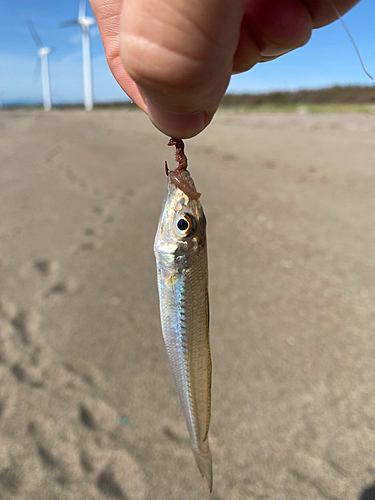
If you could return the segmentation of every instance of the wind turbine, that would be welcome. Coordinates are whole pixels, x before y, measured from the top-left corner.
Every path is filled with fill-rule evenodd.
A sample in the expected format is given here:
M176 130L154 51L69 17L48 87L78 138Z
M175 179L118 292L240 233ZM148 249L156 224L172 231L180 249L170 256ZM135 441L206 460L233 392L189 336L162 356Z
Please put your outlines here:
M38 59L37 58L36 72L41 72L42 81L43 99L43 103L45 111L51 111L51 93L49 73L49 63L48 58L49 54L53 52L53 49L49 47L43 45L39 36L33 24L29 21L27 22L32 37L36 45L37 49Z
M91 63L90 38L90 29L95 23L95 19L90 17L86 17L86 0L80 0L78 18L73 20L68 21L61 23L60 27L66 27L78 25L81 29L82 41L83 67L84 95L84 105L86 110L88 111L92 110L93 106L92 72Z

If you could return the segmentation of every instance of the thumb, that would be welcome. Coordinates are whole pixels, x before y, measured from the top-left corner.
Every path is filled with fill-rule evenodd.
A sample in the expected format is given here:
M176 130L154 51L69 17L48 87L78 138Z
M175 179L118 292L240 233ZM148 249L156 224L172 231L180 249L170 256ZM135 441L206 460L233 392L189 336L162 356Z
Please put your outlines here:
M205 128L211 120L227 88L233 68L233 59L239 40L245 0L125 0L123 4L120 22L120 55L122 63L129 76L133 79L145 101L150 119L156 127L167 135L182 138L192 137ZM254 52L254 65L260 53Z

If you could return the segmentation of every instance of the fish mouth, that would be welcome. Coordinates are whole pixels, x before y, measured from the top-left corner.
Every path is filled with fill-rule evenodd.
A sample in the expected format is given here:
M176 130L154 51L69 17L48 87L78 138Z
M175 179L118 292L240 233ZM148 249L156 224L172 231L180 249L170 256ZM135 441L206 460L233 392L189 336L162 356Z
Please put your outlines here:
M168 143L168 146L175 146L176 148L175 158L178 165L175 170L169 170L167 162L165 162L165 172L169 179L169 182L179 189L192 200L198 200L201 194L197 192L194 182L187 168L188 163L187 158L184 152L184 142L180 139L171 138Z

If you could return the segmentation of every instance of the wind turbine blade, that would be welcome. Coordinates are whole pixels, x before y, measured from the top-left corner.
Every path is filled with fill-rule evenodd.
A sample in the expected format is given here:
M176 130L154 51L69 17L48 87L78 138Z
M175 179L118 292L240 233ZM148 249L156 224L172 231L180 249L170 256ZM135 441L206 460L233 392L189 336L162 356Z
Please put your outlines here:
M36 60L36 61L33 78L33 83L35 84L39 81L41 72L41 59L39 56Z
M86 0L80 0L79 7L79 11L78 18L84 18L86 15Z
M38 48L43 47L42 42L31 20L28 20L27 23L30 33L37 47Z
M60 28L62 28L78 25L78 24L77 20L73 19L74 20L71 20L60 23Z

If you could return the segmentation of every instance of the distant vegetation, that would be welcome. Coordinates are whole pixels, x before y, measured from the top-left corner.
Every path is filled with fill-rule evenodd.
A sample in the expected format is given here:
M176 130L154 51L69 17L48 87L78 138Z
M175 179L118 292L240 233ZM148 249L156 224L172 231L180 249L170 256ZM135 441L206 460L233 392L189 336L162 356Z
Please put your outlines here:
M339 104L343 105L352 104L375 104L375 86L333 86L333 87L311 90L302 90L291 92L276 92L257 94L228 94L224 96L221 107L252 107L268 105L278 105L282 106L295 105L323 104L330 105Z
M280 91L267 93L249 94L226 94L220 106L221 110L230 109L240 112L270 112L274 111L306 113L325 112L354 112L375 113L375 86L335 86L327 88L295 91ZM117 102L95 102L95 109L125 109L138 112L138 107L128 101L119 101ZM4 108L39 108L40 105L33 103L20 102L16 103L4 103ZM82 108L84 104L76 103L67 105L53 104L53 108L64 109Z

